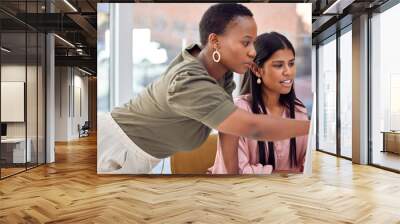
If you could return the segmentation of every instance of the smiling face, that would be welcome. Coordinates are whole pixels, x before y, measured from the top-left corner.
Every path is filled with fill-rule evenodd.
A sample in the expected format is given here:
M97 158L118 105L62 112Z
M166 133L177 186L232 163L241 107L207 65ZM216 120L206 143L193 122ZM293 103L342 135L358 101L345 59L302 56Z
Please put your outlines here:
M217 48L221 55L221 60L219 63L221 64L229 70L240 74L244 74L253 62L256 52L254 46L254 41L257 35L257 27L253 17L247 16L238 16L230 22L225 29L224 33L218 36L218 46Z
M286 48L278 50L263 64L262 68L258 68L257 76L261 77L264 88L268 91L273 92L279 94L288 94L292 88L296 73L295 57L291 49Z

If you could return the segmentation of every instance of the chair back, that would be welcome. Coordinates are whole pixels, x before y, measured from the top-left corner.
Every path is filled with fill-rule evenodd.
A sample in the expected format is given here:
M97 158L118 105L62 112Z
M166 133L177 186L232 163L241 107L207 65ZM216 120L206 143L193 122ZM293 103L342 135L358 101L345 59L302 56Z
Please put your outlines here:
M214 164L216 153L217 148L217 144L218 134L210 134L206 141L202 145L196 149L191 151L185 152L179 152L174 154L171 158L171 174L206 174L209 168Z

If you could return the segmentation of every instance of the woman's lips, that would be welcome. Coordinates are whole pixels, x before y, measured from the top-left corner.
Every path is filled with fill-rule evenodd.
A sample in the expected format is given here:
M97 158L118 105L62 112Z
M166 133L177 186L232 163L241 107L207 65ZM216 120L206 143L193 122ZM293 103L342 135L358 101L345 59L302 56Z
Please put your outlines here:
M289 79L291 80L284 80L280 81L280 84L286 87L291 87L293 83L293 80Z

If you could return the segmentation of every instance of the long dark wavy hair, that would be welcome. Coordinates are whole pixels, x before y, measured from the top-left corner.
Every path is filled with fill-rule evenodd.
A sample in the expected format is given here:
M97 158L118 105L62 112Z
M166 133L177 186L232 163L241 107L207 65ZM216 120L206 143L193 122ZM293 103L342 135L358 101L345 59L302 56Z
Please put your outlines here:
M275 32L265 33L257 37L255 42L256 56L253 60L259 69L277 50L290 49L295 57L295 51L290 41L282 34ZM258 77L249 69L246 73L241 88L241 94L251 93L251 108L253 113L258 114L267 114L265 103L262 96L262 84L257 84ZM295 105L305 107L301 101L296 96L293 83L291 90L288 94L281 94L279 98L279 103L284 106L287 110L290 118L295 118ZM274 147L273 142L268 141L268 160L267 162L265 152L266 146L265 141L258 141L259 161L262 165L272 165L274 170L276 168L275 161ZM296 153L296 138L290 138L290 150L289 154L290 160L290 167L297 167L298 163Z

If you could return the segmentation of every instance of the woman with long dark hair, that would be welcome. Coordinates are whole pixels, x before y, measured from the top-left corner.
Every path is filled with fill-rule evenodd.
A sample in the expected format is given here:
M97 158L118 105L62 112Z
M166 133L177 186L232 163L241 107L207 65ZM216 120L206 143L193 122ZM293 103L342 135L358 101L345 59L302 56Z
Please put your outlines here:
M259 35L255 42L256 56L254 60L255 64L252 68L247 71L244 83L248 84L241 87L250 94L241 95L235 101L236 106L254 114L268 114L276 117L291 118L303 120L308 120L307 113L304 105L296 96L294 88L294 79L296 75L295 55L295 51L289 40L284 36L276 32L272 32ZM224 134L220 134L219 142L215 164L211 169L212 173L229 173L227 167L231 170L237 169L240 174L244 173L269 174L274 171L301 172L305 158L307 143L307 136L293 138L277 141L270 141L256 140L245 137L240 137ZM233 157L234 147L238 148L237 155L237 159ZM224 158L225 155L231 156L231 158ZM276 129L280 129L283 127L277 126Z

